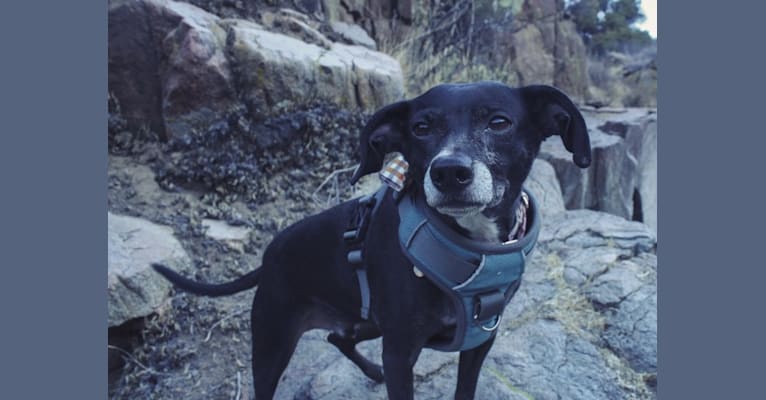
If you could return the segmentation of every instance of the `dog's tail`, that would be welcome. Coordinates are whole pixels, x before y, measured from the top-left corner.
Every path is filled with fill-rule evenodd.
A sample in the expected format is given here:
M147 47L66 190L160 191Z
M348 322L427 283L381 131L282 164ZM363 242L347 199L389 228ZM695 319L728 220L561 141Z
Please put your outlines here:
M176 272L160 264L151 264L154 269L181 290L198 295L213 297L224 296L234 294L257 286L260 276L260 268L256 269L241 277L233 281L220 284L207 284L194 281L184 277Z

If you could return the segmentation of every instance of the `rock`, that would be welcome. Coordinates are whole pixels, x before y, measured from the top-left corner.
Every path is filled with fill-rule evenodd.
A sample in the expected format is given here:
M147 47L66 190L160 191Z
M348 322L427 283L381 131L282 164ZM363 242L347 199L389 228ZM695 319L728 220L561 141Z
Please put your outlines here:
M542 144L539 157L551 163L556 171L567 209L575 209L584 208L608 212L624 218L647 222L656 232L656 163L656 145L657 135L655 114L646 109L624 109L620 112L583 111L590 134L593 159L591 166L586 169L581 169L572 163L570 153L566 151L558 138L552 137Z
M345 45L336 43L328 50L282 35L269 32L256 23L240 20L226 20L225 23L232 36L231 54L242 74L240 82L244 100L249 110L258 110L256 118L279 113L318 101L327 102L354 109L373 110L403 97L403 81L401 69L397 61L388 56L362 47Z
M536 399L649 398L656 396L651 385L646 382L646 376L656 376L656 277L657 259L653 251L657 239L646 225L603 213L584 210L562 212L544 220L537 248L530 258L520 289L505 311L498 338L488 357L483 373L495 363L513 386Z
M608 270L613 265L619 260L629 255L633 250L610 247L597 247L585 252L578 253L568 259L565 265L564 276L565 281L572 286L579 287L586 283L591 281Z
M559 13L555 0L523 0L506 2L497 9L498 14L507 13L512 16L513 23L495 25L483 33L480 41L476 41L474 52L475 63L509 73L508 83L520 86L534 84L547 84L556 86L578 101L585 100L588 90L588 78L586 62L586 49L572 21L551 17Z
M206 235L216 240L225 241L242 241L246 240L250 232L249 228L233 226L223 221L204 218L202 222L203 227L207 229Z
M519 85L524 85L533 82L546 82L552 84L554 80L554 55L548 51L539 51L546 48L540 28L533 24L528 24L515 33L511 35L511 42L513 47L516 51L516 56L513 61L517 74L522 77Z
M196 130L206 130L211 121L215 121L238 104L234 78L232 74L230 61L226 57L226 31L217 24L218 18L192 6L183 3L169 2L168 9L183 12L182 17L178 25L165 36L163 43L163 52L167 60L160 68L162 107L166 133L171 137L186 132Z
M657 120L656 115L649 115L641 120L639 124L632 125L630 130L627 135L627 141L635 143L639 168L639 172L637 186L640 202L641 220L656 232L658 227L657 212Z
M556 249L560 247L569 247L573 251L586 252L595 247L607 247L633 253L654 251L657 242L656 235L644 224L627 220L610 214L588 210L574 210L557 214L544 221L539 236L539 241L552 249Z
M610 263L605 271L595 277L594 282L588 284L584 291L584 295L593 302L601 306L607 306L616 305L643 286L647 283L641 278L646 276L645 274L647 269L646 265L639 265L629 260L617 263L615 262Z
M587 169L581 169L572 162L572 155L566 150L558 137L550 137L542 144L539 156L553 165L561 185L561 189L567 209L579 209L584 208L608 212L627 218L631 216L632 209L625 203L628 196L619 189L633 185L619 185L621 178L630 178L635 172L635 163L624 157L624 150L620 138L597 131L590 131L590 138L592 153L592 163ZM605 187L607 181L612 184Z
M328 22L341 22L358 25L375 41L389 40L393 43L403 40L412 32L413 16L413 6L411 0L392 1L388 0L326 0L322 2Z
M207 130L212 127L228 126L231 115L243 112L251 122L307 109L319 103L331 103L347 109L372 111L403 97L403 77L398 61L386 55L363 47L331 43L299 13L285 11L263 17L274 28L288 33L292 36L267 31L265 27L254 22L237 19L222 19L190 4L166 0L116 0L109 5L109 88L129 126L137 130L146 125L164 138L172 138L190 132ZM248 121L238 121L242 125L248 126Z
M602 336L609 347L615 351L617 355L625 359L634 370L641 373L657 373L657 299L656 276L654 284L647 284L630 294L615 308L608 311L606 320L607 326Z
M524 187L530 191L535 197L539 205L541 216L544 220L552 215L556 214L565 210L563 198L560 186L554 170L551 164L541 159L536 159L533 164L529 175L524 183Z
M617 373L609 367L598 348L592 343L567 331L563 325L557 321L538 319L523 325L498 339L490 352L490 358L504 374L505 378L532 398L539 400L552 399L615 399L626 398L624 389L620 387ZM487 367L481 372L486 373Z
M179 242L175 239L171 228L155 224L142 219L108 213L108 323L110 327L119 325L131 319L142 317L155 312L168 296L171 285L150 267L151 263L173 264L182 267L189 265L189 259Z
M611 117L599 127L598 123L604 120L593 118L592 122L600 131L623 138L625 147L629 156L636 160L637 169L632 196L633 204L633 218L644 222L656 231L657 227L657 116L653 110L643 109L627 109L622 113ZM593 117L604 116L603 112L592 113Z
M575 98L582 100L587 96L589 86L588 82L587 61L588 57L586 48L582 41L574 23L570 21L563 21L559 20L554 24L556 32L553 42L553 53L556 63L553 85L563 90Z
M657 257L653 252L656 245L656 237L648 226L607 214L584 210L561 213L544 223L540 236L540 252L555 254L563 268L564 287L568 287L585 297L603 321L593 333L605 342L607 348L622 360L636 373L657 374Z
M242 252L244 251L244 246L249 236L251 230L249 228L237 226L233 226L223 221L206 218L202 220L202 225L206 230L205 234L212 239L223 242L232 249Z
M231 107L237 101L228 62L225 56L226 33L217 23L218 17L189 4L174 1L152 0L133 1L113 1L109 7L109 90L118 100L121 111L133 128L140 128L142 124L148 124L151 129L165 136L167 129L180 131L201 126L207 120Z
M362 28L357 25L338 21L334 21L330 23L331 30L350 43L351 44L363 46L373 50L377 47L375 42Z
M307 43L316 45L323 48L328 49L331 47L331 42L317 29L319 24L312 24L308 16L293 10L287 9L281 9L276 13L264 12L261 19L264 25L271 31L281 33L290 36Z

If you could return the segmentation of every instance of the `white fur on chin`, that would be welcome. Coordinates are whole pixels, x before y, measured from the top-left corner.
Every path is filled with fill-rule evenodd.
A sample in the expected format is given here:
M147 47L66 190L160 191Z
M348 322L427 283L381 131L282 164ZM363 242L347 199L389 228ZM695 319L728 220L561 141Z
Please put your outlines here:
M493 218L490 218L479 212L475 214L459 217L455 219L458 224L469 232L470 237L475 240L490 242L497 242L499 239L499 229Z

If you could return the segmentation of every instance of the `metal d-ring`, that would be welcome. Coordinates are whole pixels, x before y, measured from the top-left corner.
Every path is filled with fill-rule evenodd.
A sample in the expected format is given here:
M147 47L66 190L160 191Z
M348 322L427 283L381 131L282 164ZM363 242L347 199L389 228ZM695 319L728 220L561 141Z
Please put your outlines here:
M481 329L488 332L491 332L497 329L500 323L502 315L498 315L495 323L492 327L488 328L483 325L480 325Z

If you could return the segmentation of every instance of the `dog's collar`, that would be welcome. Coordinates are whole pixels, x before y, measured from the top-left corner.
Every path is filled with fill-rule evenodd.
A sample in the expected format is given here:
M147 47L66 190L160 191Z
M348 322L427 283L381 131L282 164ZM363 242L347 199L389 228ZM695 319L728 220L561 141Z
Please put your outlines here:
M508 240L502 244L506 245L514 243L525 236L528 226L528 219L527 214L530 204L529 196L526 192L522 191L517 206L514 211L514 221L507 238Z
M405 192L400 194L398 204L400 222L398 235L402 251L418 270L451 298L457 311L456 320L457 324L455 333L450 342L429 343L430 347L446 351L466 350L477 346L490 338L499 322L503 309L518 287L524 268L526 256L533 250L539 232L540 224L537 205L533 196L527 194L526 231L523 236L506 244L477 241L464 237L445 224L425 202L423 198Z

